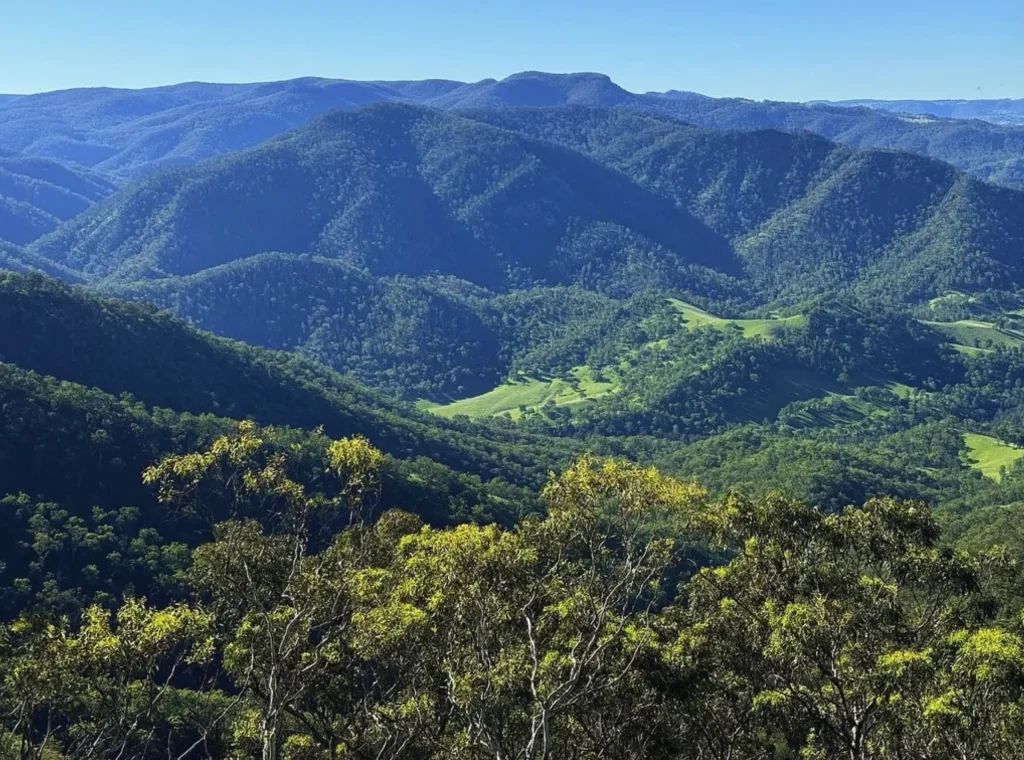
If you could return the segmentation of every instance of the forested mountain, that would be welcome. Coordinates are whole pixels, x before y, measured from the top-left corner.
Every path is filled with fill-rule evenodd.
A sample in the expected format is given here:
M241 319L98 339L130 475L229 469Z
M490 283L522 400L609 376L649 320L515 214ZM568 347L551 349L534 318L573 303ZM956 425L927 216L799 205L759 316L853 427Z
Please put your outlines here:
M259 84L217 84L189 83L143 90L87 89L46 93L8 100L0 126L0 148L28 155L74 162L120 178L138 178L160 168L188 165L213 156L243 150L300 125L330 110L354 108L381 101L406 101L451 108L494 106L546 106L573 103L614 106L627 104L642 105L641 99L620 89L605 76L588 74L556 75L527 72L500 81L488 80L471 84L441 80L398 82L356 82L310 78Z
M358 107L381 101L401 101L450 109L490 107L546 107L570 104L622 108L673 117L689 123L710 128L808 130L851 146L908 150L944 160L983 179L1024 188L1024 127L961 120L908 118L877 109L708 97L682 92L630 94L601 74L551 74L527 71L504 79L467 83L436 80L413 82L356 82L310 78L261 84L223 85L192 83L142 90L84 89L25 96L6 103L0 126L0 150L78 163L120 178L138 178L160 168L186 166L214 156L246 149L334 109Z
M399 397L441 404L448 416L487 407L494 413L533 411L550 401L573 418L573 426L555 425L555 434L642 434L688 440L753 420L774 419L786 405L850 386L837 378L868 354L811 367L799 340L754 348L712 335L693 344L688 321L669 297L731 317L786 308L788 326L805 323L814 303L839 296L930 314L930 301L950 292L1012 291L1024 285L1024 194L978 182L944 164L906 153L856 151L804 133L712 131L630 111L581 107L465 111L462 116L403 104L379 104L366 109L333 114L256 149L143 180L11 257L14 267L75 275L113 295L151 302L216 333L255 345L297 352ZM984 339L1019 345L1019 325L1005 335L993 326L979 328ZM738 403L760 376L771 376L775 384ZM688 359L668 361L649 346L668 344ZM884 330L876 326L863 340L883 341Z
M593 73L555 74L539 72L522 72L500 80L487 80L462 86L436 97L421 101L430 106L448 109L527 107L550 107L568 105L578 105L600 107L621 107L643 109L647 106L643 97L627 92L605 75Z
M77 612L87 598L119 599L136 592L163 600L176 589L175 573L187 565L189 548L204 534L203 527L172 520L139 475L162 456L185 453L235 429L242 417L278 426L277 444L313 468L322 456L327 436L364 435L391 454L382 473L389 492L383 506L409 508L437 525L476 517L507 522L536 507L536 497L521 486L541 484L550 467L559 467L581 449L570 443L541 439L524 432L483 431L430 417L311 363L215 338L146 307L96 297L47 277L0 274L0 427L0 521L4 561L0 568L0 620L36 603L60 612Z
M1024 124L1024 99L957 99L935 100L872 100L819 101L824 104L845 107L865 107L900 114L916 114L957 119L978 119L998 124L1017 125Z
M508 374L507 356L503 357L496 320L490 318L478 297L465 298L464 286L448 293L447 283L405 278L376 278L348 264L327 258L289 254L263 254L206 270L201 274L105 288L117 296L146 301L187 318L199 326L254 345L300 352L391 393L411 398L479 395L500 383Z
M349 108L401 96L398 92L379 85L304 78L287 82L247 85L226 85L191 83L143 90L81 89L26 96L6 105L0 125L0 148L28 155L74 162L114 176L129 178L141 176L159 168L188 165L208 157L249 147L299 125L324 112L338 108Z
M684 126L670 119L615 110L582 108L471 111L459 116L411 106L384 104L359 111L333 114L252 151L145 180L29 247L29 251L108 284L189 275L267 251L308 253L359 267L376 276L444 274L497 290L571 283L621 297L650 288L682 290L720 302L787 303L850 289L898 303L918 302L951 291L1023 285L1024 194L980 183L940 162L904 153L852 150L817 137L769 131L723 132Z
M390 758L395 741L426 759L488 760L533 741L533 715L548 709L550 689L570 697L548 715L545 742L562 757L700 760L723 749L743 757L848 756L842 732L860 720L845 704L852 692L876 705L857 760L926 756L952 760L966 741L993 760L1015 760L1023 668L1017 557L1024 546L1024 466L983 479L965 453L965 426L989 432L1024 405L1024 352L999 349L962 363L932 328L902 316L833 304L749 339L754 320L703 322L650 349L697 363L784 351L808 373L837 372L838 389L872 370L920 387L912 397L866 391L830 402L792 403L776 423L747 424L683 447L610 436L586 444L657 457L663 471L581 453L582 441L548 438L506 425L449 425L428 419L311 363L214 338L149 308L102 298L42 276L0 276L0 386L0 534L1 728L27 757L158 757L326 757L365 752ZM726 407L773 384L771 362L753 367L763 378L727 370L693 398ZM307 427L273 430L207 413L210 409ZM546 297L517 293L502 296L532 314ZM374 441L399 454L428 453L438 461L384 457ZM460 724L470 719L488 727L472 744ZM813 506L770 491L773 487L814 499ZM986 722L970 722L982 697ZM307 429L316 416L325 420L326 432ZM166 402L201 414L153 408ZM516 479L483 481L466 471ZM655 332L665 314L642 320ZM684 419L674 407L649 412ZM685 319L711 319L688 306ZM919 497L944 505L934 515Z
M712 128L743 130L772 128L790 131L809 131L851 147L874 148L910 151L948 162L982 179L1018 188L1024 187L1024 167L1021 156L1024 151L1024 129L1017 126L995 124L971 120L909 117L869 108L844 108L835 106L735 99L681 98L669 95L655 97L663 111L685 122Z
M537 282L595 284L602 280L625 291L654 282L678 288L690 280L707 277L706 269L738 275L741 264L727 241L680 207L601 164L570 150L440 111L396 104L383 104L360 111L335 113L252 151L145 180L30 249L99 280L126 281L190 274L266 251L313 253L364 268L373 275L449 274L488 287L507 289Z
M99 175L80 168L74 168L49 160L0 154L0 239L17 244L26 244L55 229L60 223L78 215L94 203L110 195L115 189L114 185Z
M905 303L955 287L956 279L967 289L1020 281L1020 244L1024 228L1017 222L1024 195L994 188L951 171L949 166L909 154L874 151L853 151L808 135L789 135L772 131L730 132L691 129L665 120L630 113L570 110L479 112L473 116L528 134L572 146L609 164L685 208L731 241L758 287L770 297L803 297L850 286L877 294L886 293ZM975 279L980 270L1003 272L986 282ZM988 260L984 265L970 259L979 255Z

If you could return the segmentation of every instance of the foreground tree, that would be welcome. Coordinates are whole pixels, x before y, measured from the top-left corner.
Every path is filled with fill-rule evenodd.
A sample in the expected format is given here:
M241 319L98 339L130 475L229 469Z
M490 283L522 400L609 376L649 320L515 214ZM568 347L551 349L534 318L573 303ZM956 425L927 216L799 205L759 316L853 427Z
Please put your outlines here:
M235 725L238 745L258 747L263 760L277 760L283 749L290 754L313 740L333 758L353 743L346 729L350 720L327 707L332 702L354 709L360 700L347 698L360 686L359 664L348 651L347 639L352 613L347 581L349 574L363 563L367 547L368 520L378 497L383 455L361 437L327 443L323 490L312 492L290 475L289 453L277 449L272 430L261 433L252 423L243 423L236 434L218 439L207 451L168 458L146 472L145 479L159 487L161 501L191 515L211 514L207 500L212 489L218 502L230 504L231 518L214 526L214 540L196 550L191 575L196 588L214 613L223 647L223 666L249 707ZM347 528L332 542L331 531L347 524Z
M754 502L736 495L712 504L701 489L636 465L585 456L549 482L542 494L546 511L511 528L476 524L432 528L413 515L392 511L374 519L384 457L363 438L322 442L323 467L310 473L309 452L290 449L272 432L245 423L204 451L165 459L145 473L171 511L211 522L213 540L196 548L189 576L197 599L158 611L131 599L114 614L94 605L79 624L24 618L0 630L0 758L261 758L265 760L440 760L977 760L1024 760L1024 641L1014 600L1015 564L1001 553L969 554L942 547L935 521L921 504L881 498L832 516L776 495ZM684 536L704 547L698 567L687 567Z
M436 753L440 756L503 760L590 757L655 757L661 740L658 695L639 667L655 648L653 626L658 604L664 601L661 579L674 557L675 541L645 533L663 518L685 515L703 505L704 491L637 466L586 457L545 488L548 518L528 521L508 532L494 526L466 525L444 531L425 529L401 541L389 566L362 574L364 612L359 616L358 642L368 658L386 660L416 652L401 698L403 703L430 712Z
M689 586L689 623L678 644L694 658L706 657L713 682L731 673L715 697L754 717L744 739L775 740L813 757L844 758L956 757L954 732L938 730L941 694L965 682L964 658L998 611L988 580L1009 568L1001 556L974 556L939 547L937 526L924 505L881 498L831 517L800 504L775 497L756 503L733 497L708 521L720 541L739 547L739 555L724 568L703 570ZM1003 661L1015 650L1008 639L1001 644ZM702 721L698 704L695 723ZM1003 710L978 706L978 711ZM970 700L950 698L963 705Z
M66 618L55 623L35 623L27 618L0 630L0 708L5 718L6 733L0 735L0 758L13 760L74 759L146 757L155 746L172 757L188 755L210 737L220 717L215 710L203 716L203 725L178 728L198 736L183 747L167 719L177 698L175 684L184 671L208 664L214 649L212 619L208 613L182 605L155 611L139 600L129 600L119 609L115 622L110 613L96 606L87 609L81 627L73 631ZM202 683L193 672L193 683Z

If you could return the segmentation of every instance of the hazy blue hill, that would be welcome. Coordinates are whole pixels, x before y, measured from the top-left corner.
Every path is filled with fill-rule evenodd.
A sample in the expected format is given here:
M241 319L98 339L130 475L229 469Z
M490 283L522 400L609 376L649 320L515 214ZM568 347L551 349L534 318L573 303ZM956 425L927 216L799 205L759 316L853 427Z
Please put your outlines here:
M487 80L467 85L426 101L429 105L450 109L496 107L548 107L574 104L596 106L615 107L644 106L641 98L623 89L611 81L606 75L593 73L555 74L536 72L522 72L499 81Z
M95 202L109 196L116 187L107 180L88 170L70 167L45 159L23 157L0 154L0 239L19 244L26 244L54 229L61 223L81 213Z
M5 239L19 243L26 243L36 239L54 229L60 223L56 218L29 204L0 196L0 231Z
M866 107L901 114L915 114L958 119L979 119L999 124L1024 125L1024 99L1006 99L952 99L930 100L877 100L873 99L830 101L820 101L825 104L843 107Z
M6 106L0 128L0 148L74 162L125 178L138 177L163 167L189 165L205 158L244 149L304 123L328 110L356 107L383 100L401 99L401 94L381 84L327 80L311 78L264 84L228 85L193 83L143 90L85 89L26 96Z
M350 109L382 101L403 101L451 109L565 105L574 104L622 108L669 116L704 127L739 129L775 128L790 131L812 131L839 142L856 146L912 150L952 163L984 179L1024 188L1024 127L963 120L901 115L873 108L818 104L760 102L731 98L713 98L683 91L631 94L600 73L556 74L525 72L499 80L464 83L445 80L362 82L309 78L257 84L218 84L190 83L142 90L82 89L19 97L4 104L4 117L0 122L0 149L81 164L124 178L138 178L161 168L188 166L206 158L244 150L334 109Z
M1020 159L1024 154L1024 128L969 120L908 117L866 107L848 108L819 104L807 104L736 99L680 98L663 95L650 95L648 101L655 109L686 122L711 128L741 130L773 128L788 131L810 131L840 143L856 147L907 150L948 162L983 179L1024 189L1024 168Z
M447 273L481 285L505 288L538 282L587 284L602 278L625 290L653 285L680 287L693 278L693 267L701 265L727 273L738 273L738 262L726 242L687 212L615 171L575 152L441 111L397 104L384 104L353 112L337 112L257 149L181 171L164 173L136 185L34 245L32 251L92 276L124 281L190 274L265 251L312 253L361 267L376 275ZM623 234L635 242L632 247L594 245Z
M679 90L674 89L662 92L651 91L644 94L645 97L671 101L706 100L712 100L711 96L691 91Z
M424 102L445 96L457 90L470 86L463 82L453 80L435 79L425 80L393 81L385 81L374 83L384 88L398 93L404 97L417 102Z
M80 164L123 178L137 178L161 168L190 165L203 159L248 148L332 110L354 108L381 101L407 101L452 108L488 105L557 105L574 102L613 106L641 102L602 75L523 73L499 82L492 80L469 84L444 80L389 82L358 82L309 78L257 84L222 84L190 83L139 90L94 88L59 91L16 98L4 103L4 118L0 123L0 149Z
M58 277L69 282L79 282L81 278L79 274L57 264L44 257L30 253L8 241L0 240L0 270L26 273L31 272L38 272Z

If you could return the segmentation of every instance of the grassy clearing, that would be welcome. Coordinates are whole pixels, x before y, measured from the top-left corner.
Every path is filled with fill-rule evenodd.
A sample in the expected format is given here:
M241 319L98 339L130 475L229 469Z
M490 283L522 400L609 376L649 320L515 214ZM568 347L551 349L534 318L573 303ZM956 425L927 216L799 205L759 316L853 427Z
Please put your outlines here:
M589 366L581 366L573 369L569 380L561 378L542 379L536 378L523 378L517 381L509 381L484 394L443 405L421 403L419 407L446 418L462 415L477 418L509 414L514 420L522 416L522 407L529 411L536 411L550 402L560 405L575 404L591 398L596 398L621 390L621 382L617 372L612 369L604 369L602 378L598 379Z
M1018 460L1024 457L1024 449L1012 445L992 437L973 433L966 433L963 437L966 448L965 462L972 467L981 471L984 476L997 480L1001 479L1000 472L1003 467L1010 468Z
M720 329L741 329L745 338L758 338L771 339L786 327L801 327L806 325L806 317L802 315L797 315L781 318L755 319L727 319L715 316L695 306L677 299L669 299L670 303L680 312L688 328L692 330L704 326L711 326Z
M923 324L942 332L953 346L964 353L971 354L992 350L998 347L1015 348L1024 346L1024 333L1016 330L999 328L994 323L973 319L950 322L923 321Z
M959 291L948 291L939 296L929 299L928 303L931 308L948 303L973 303L974 299L968 295Z
M898 397L904 399L910 399L927 393L927 392L899 382L885 382L881 385Z

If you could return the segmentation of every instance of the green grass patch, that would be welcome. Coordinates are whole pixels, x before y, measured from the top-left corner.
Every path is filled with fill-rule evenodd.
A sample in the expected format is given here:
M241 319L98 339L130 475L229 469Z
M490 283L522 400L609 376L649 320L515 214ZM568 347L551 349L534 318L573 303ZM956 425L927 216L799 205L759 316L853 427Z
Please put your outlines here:
M901 399L910 399L925 393L926 392L905 384L897 382L886 382L881 385Z
M707 326L725 330L730 329L741 329L745 338L758 338L771 339L787 327L791 328L802 327L806 325L806 318L803 314L780 318L754 319L727 319L713 315L693 305L677 299L668 299L674 308L681 314L687 327L692 330L700 327Z
M952 322L943 322L923 320L923 324L933 328L944 334L955 348L968 355L993 350L998 347L1017 348L1024 345L1024 333L1017 330L1001 328L990 322L972 319Z
M550 402L559 405L575 404L591 398L597 398L621 390L621 381L617 371L611 367L603 370L600 379L588 365L573 368L570 379L560 378L543 379L526 377L515 380L510 380L488 392L474 397L463 399L445 405L420 402L419 407L445 418L461 415L476 418L508 415L517 420L522 414L524 407L527 412L537 411Z
M979 470L987 477L997 480L1001 479L1001 468L1011 468L1016 461L1024 457L1024 449L1015 446L992 437L973 433L966 433L963 437L966 448L965 461L969 466Z

